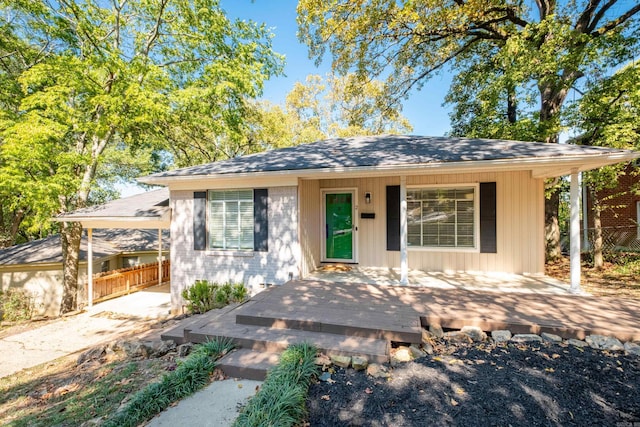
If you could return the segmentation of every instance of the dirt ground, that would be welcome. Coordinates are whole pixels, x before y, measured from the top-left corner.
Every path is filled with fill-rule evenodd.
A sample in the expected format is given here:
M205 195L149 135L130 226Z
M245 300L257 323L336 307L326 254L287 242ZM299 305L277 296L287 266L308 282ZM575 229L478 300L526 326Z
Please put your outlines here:
M623 265L619 256L618 263L606 261L602 270L596 270L587 262L582 262L582 286L584 290L596 296L604 296L640 299L640 254L622 254L622 258L626 258L626 262ZM568 282L570 278L570 265L568 257L564 257L556 261L547 263L545 267L545 272L548 276Z
M312 385L307 403L310 426L570 426L615 426L640 425L640 358L617 353L563 345L540 345L534 346L485 344L459 347L448 355L436 355L399 365L393 369L389 380L375 379L362 372L340 369L332 374L332 381Z

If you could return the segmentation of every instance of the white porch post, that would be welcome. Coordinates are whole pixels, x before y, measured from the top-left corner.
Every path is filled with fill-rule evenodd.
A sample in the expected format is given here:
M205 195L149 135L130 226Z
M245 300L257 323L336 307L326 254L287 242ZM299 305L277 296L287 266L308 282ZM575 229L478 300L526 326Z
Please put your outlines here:
M571 174L570 185L570 279L570 293L581 293L581 288L580 284L581 280L580 247L580 223L579 214L580 216L579 179L578 172L574 169Z
M160 227L158 230L158 261L159 265L158 270L158 285L162 285L162 274L163 268L162 263L163 265L162 254L162 230Z
M407 201L406 180L406 176L401 176L400 191L400 245L401 267L401 274L400 285L408 285L408 263L407 242L408 238L407 223Z
M92 228L87 228L87 235L88 239L87 244L87 269L88 291L88 307L93 307L93 263L92 256L93 258L92 249Z

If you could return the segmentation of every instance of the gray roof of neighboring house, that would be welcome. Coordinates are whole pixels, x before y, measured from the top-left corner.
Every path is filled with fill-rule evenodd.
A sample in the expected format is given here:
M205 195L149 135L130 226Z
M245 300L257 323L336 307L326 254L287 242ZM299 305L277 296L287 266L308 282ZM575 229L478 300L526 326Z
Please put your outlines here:
M93 231L92 246L93 258L101 258L115 255L126 252L158 251L158 230L132 229L101 229ZM59 234L45 238L17 245L4 249L0 249L0 265L14 265L48 263L62 263L62 249ZM85 231L82 238L80 260L87 261L87 235ZM169 250L169 242L170 236L168 230L162 230L163 250Z
M473 139L450 137L434 137L385 135L345 138L337 138L239 157L217 162L153 174L140 180L160 178L209 175L300 170L335 169L362 167L386 167L476 161L543 158L560 158L576 156L596 156L606 153L623 153L627 151L597 147L502 140Z
M88 217L95 218L161 218L169 209L169 191L166 187L111 201L101 205L98 205L76 210L72 212L58 215L57 219L83 219Z

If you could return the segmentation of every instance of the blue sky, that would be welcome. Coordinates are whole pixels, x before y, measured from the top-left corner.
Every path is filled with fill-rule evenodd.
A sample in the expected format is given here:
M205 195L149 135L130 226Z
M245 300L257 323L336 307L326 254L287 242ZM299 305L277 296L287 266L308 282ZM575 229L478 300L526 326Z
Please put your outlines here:
M300 43L297 38L296 10L297 0L221 0L221 6L227 13L229 17L250 20L266 24L274 32L273 46L275 51L286 56L285 77L275 78L265 83L264 98L275 103L282 103L286 95L292 88L295 81L304 81L308 74L326 74L330 69L330 63L326 61L316 68L313 61L308 58L308 51L306 45ZM450 84L450 75L444 75L435 77L425 85L421 91L413 93L409 99L404 102L403 115L409 119L414 128L413 134L431 136L441 136L449 130L449 119L448 112L442 105L445 96Z

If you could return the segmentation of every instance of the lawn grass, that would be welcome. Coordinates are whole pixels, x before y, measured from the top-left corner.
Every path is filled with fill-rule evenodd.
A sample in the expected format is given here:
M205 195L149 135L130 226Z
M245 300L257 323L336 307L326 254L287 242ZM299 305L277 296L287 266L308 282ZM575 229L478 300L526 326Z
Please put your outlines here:
M306 402L309 386L314 376L318 374L318 368L314 363L317 351L315 347L309 344L297 344L289 347L282 355L280 361L268 374L259 392L253 397L242 411L234 423L234 427L253 427L272 426L285 427L301 425L306 415Z
M190 356L173 371L163 376L161 381L152 383L134 395L125 407L104 423L104 427L134 427L149 419L165 409L173 403L190 395L202 388L210 382L210 377L214 370L217 360L233 348L231 341L223 340L214 340L197 346Z
M76 366L76 356L67 356L0 379L0 424L11 426L77 426L88 420L104 417L114 412L125 398L159 376L167 367L167 362L159 359L129 361L125 357L115 358L104 364L85 364L80 367Z

